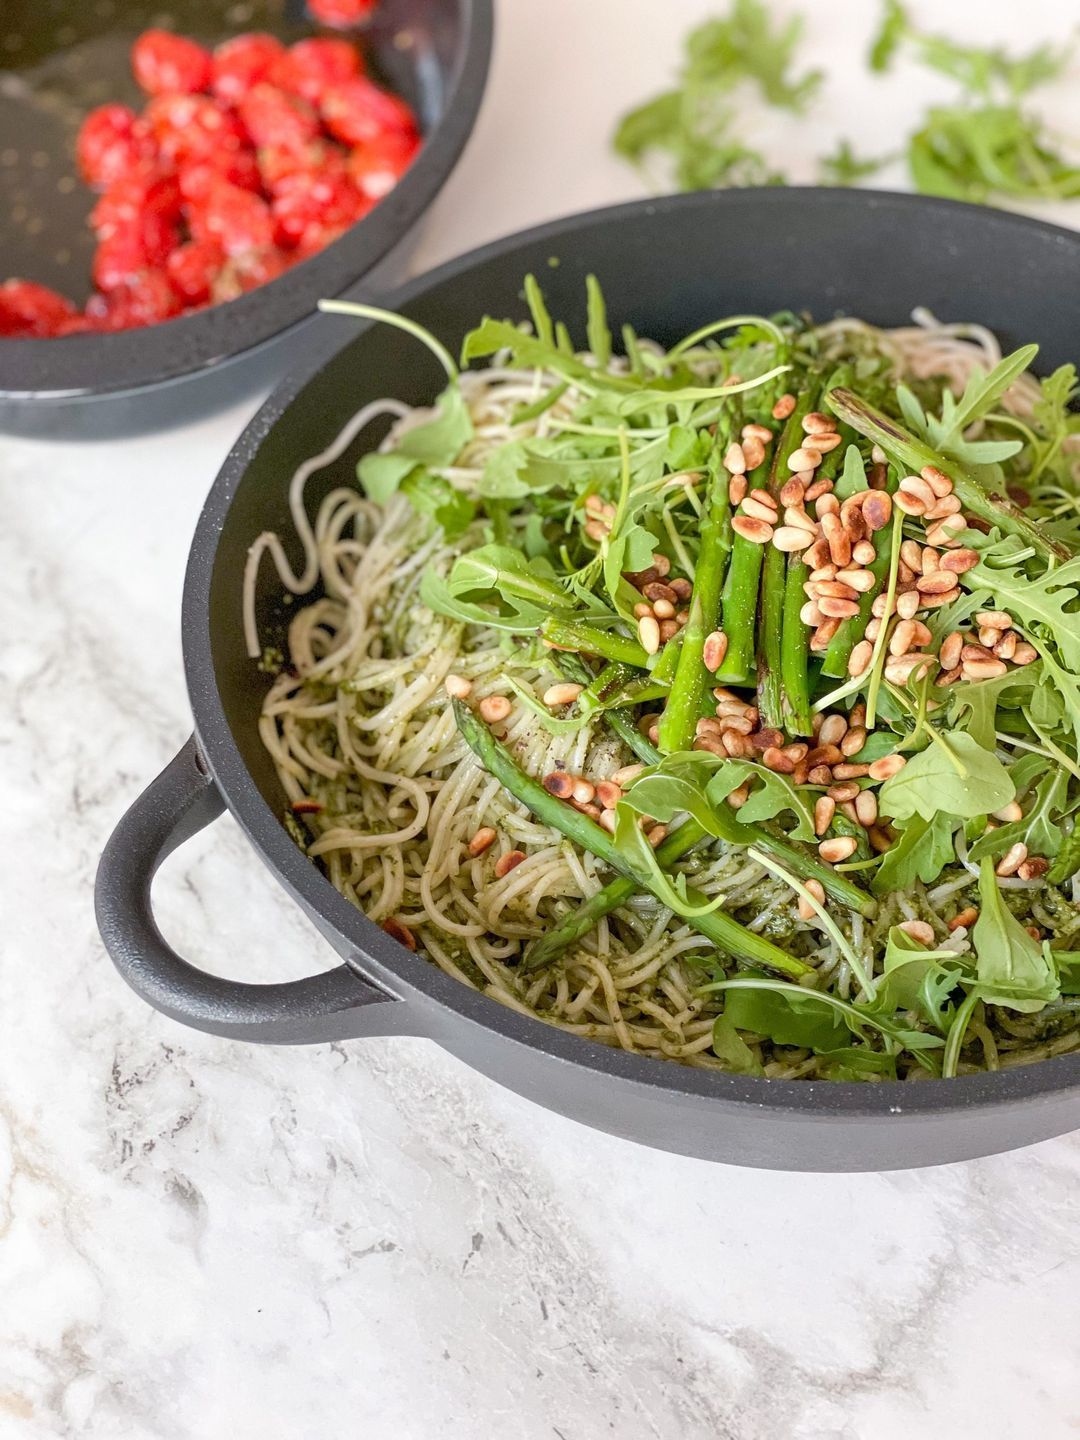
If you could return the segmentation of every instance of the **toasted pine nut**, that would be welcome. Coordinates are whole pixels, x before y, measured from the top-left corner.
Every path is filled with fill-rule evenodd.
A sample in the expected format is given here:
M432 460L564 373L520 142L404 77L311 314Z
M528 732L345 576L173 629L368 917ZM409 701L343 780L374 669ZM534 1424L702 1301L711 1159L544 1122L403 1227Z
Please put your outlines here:
M812 540L817 538L819 528L817 521L808 515L805 510L797 506L787 506L784 513L784 521L785 525L806 531Z
M797 473L816 469L821 463L821 453L808 445L797 449L792 453L788 460L789 469Z
M927 609L938 608L950 604L960 596L960 589L955 586L951 590L930 594L919 594L919 608Z
M922 598L919 591L913 589L899 594L896 598L895 606L897 616L902 619L912 619L917 612L922 602Z
M587 521L583 527L584 532L587 537L598 542L603 540L610 532L610 526L597 517Z
M789 774L793 772L795 762L789 759L779 748L772 746L765 750L761 755L762 762L766 767L778 773Z
M657 619L662 620L669 620L674 618L676 614L675 606L673 602L665 598L661 598L654 601L652 607L652 612Z
M646 834L646 838L651 847L655 849L666 839L668 832L668 827L663 824L658 824L649 829Z
M964 642L963 633L954 630L942 643L939 653L939 660L943 670L951 670L959 663Z
M864 778L868 773L869 768L867 764L853 762L849 760L836 763L833 767L833 776L836 781L841 782Z
M622 798L623 793L621 787L611 780L600 780L595 787L595 798L604 810L613 810Z
M928 672L934 658L917 652L910 652L903 656L887 661L884 668L885 678L894 684L901 686L906 685L910 679L921 680Z
M682 577L678 577L669 581L669 588L675 593L676 601L681 602L687 601L690 597L692 593L692 583L687 579Z
M873 646L871 641L864 639L856 644L849 657L847 669L849 676L856 677L862 675L869 668L873 654Z
M572 796L573 800L579 804L589 804L595 799L595 787L590 781L583 777L577 777L574 781Z
M777 420L785 420L791 415L796 406L796 397L792 394L786 393L778 399L772 409L772 417Z
M849 858L855 852L858 843L854 836L839 836L822 841L817 848L822 860L829 864L837 864Z
M875 578L870 571L863 569L850 569L837 572L837 580L847 585L858 593L868 593L876 584Z
M550 708L567 705L576 700L584 688L581 684L569 682L552 685L544 692L543 703Z
M990 610L977 612L974 618L979 626L1005 631L1011 628L1013 624L1013 619L1007 612Z
M860 540L853 547L852 556L854 561L861 566L867 566L872 564L876 558L876 551L872 542L868 540Z
M947 496L938 500L931 506L926 509L924 513L927 520L936 521L959 514L962 504L957 496Z
M899 480L899 492L913 497L922 502L924 509L932 507L938 498L927 482L918 476L907 475Z
M646 600L652 603L662 599L672 602L677 598L676 594L669 585L658 579L654 579L642 586L642 592Z
M1019 803L1015 800L992 812L994 818L1004 823L1014 823L1020 821L1023 817L1023 810Z
M660 630L659 623L655 616L649 615L640 617L638 624L638 637L640 643L647 654L654 654L660 649Z
M810 648L814 653L819 653L827 649L833 638L840 628L842 618L826 617L811 637ZM849 602L837 601L826 602L833 606L843 605Z
M815 433L812 438L814 448L822 455L826 454L834 450L842 443L840 435L834 431Z
M916 588L921 595L935 595L949 592L956 587L956 576L950 572L941 570L921 575L915 581Z
M813 543L814 535L801 527L789 526L784 525L777 528L773 535L773 546L783 552L790 553L804 550Z
M478 711L482 719L489 724L497 723L505 719L510 715L512 707L510 700L503 696L494 695L486 697L479 702Z
M542 784L547 792L560 799L570 799L574 791L574 777L565 771L554 771L543 777Z
M749 784L745 783L731 792L727 798L727 802L733 809L739 809L746 803L749 798Z
M818 499L816 508L819 521L825 514L834 514L839 515L840 511L840 502L831 493L824 493Z
M415 952L417 948L417 942L412 930L394 917L389 917L381 923L381 927L388 935L411 951Z
M716 755L722 758L728 758L728 752L719 734L707 733L696 736L692 748L696 751L702 751Z
M810 600L800 609L800 618L803 624L815 628L825 619L815 601Z
M898 491L895 497L894 503L901 512L908 516L919 517L925 513L926 506L921 499L906 491Z
M1038 658L1038 652L1033 646L1026 642L1019 642L1011 659L1016 666L1023 666L1031 663Z
M826 716L818 733L818 741L820 745L834 745L838 746L848 730L848 722L845 716L838 713L833 713Z
M514 849L498 858L494 867L495 878L503 878L526 859L524 852Z
M635 762L622 767L615 772L611 778L613 783L622 787L628 786L642 773L645 768L643 764Z
M814 810L814 825L816 834L820 837L824 836L832 822L836 808L836 801L827 795L821 795L816 802Z
M860 787L851 780L833 784L828 791L828 796L840 805L853 800L860 792Z
M869 530L873 533L880 531L889 523L892 511L892 498L887 491L873 491L867 492L862 501L862 514Z
M865 703L860 701L853 705L848 716L849 728L866 728L866 707Z
M994 653L997 658L1004 660L1011 660L1014 656L1019 644L1019 637L1015 631L1011 631L1003 633L993 647Z
M825 891L820 882L815 879L810 879L805 884L805 891L817 901L819 906L823 906L825 902ZM818 915L818 911L805 897L800 895L798 903L798 913L801 919L809 921L813 919Z
M713 631L706 638L703 644L702 660L707 670L713 673L720 667L726 654L728 646L728 636L722 631Z
M946 553L941 560L941 567L957 575L965 573L978 564L979 557L977 552L970 549L962 548Z
M652 605L646 602L640 602L634 605L633 612L635 618L639 619L645 616L652 615L653 611Z
M741 474L731 476L728 487L729 493L729 501L733 507L742 502L747 492L747 483L745 475Z
M1028 857L1028 848L1023 842L1016 842L1002 858L995 868L995 874L1000 877L1008 877L1016 874L1020 866Z
M859 607L856 601L838 598L822 597L818 602L819 609L827 619L843 619L852 617L858 614Z
M960 542L958 537L967 526L960 516L948 516L929 527L926 536L928 542L940 548L954 547L959 546Z
M922 548L915 540L906 539L901 542L900 553L901 560L916 574L921 573L923 567L922 554Z
M819 600L824 596L841 599L854 600L858 598L858 592L838 577L838 578L808 582L807 589Z
M900 657L906 654L912 647L914 643L916 622L911 619L904 619L897 624L889 641L888 649L891 656Z
M749 516L737 515L732 519L732 528L736 533L748 541L757 544L767 544L772 540L774 532L772 525L760 519Z
M491 827L482 827L476 831L468 844L468 853L474 858L484 853L498 837L495 829Z
M772 442L773 432L767 427L758 423L748 423L741 428L741 435L744 441L749 438L756 438L766 445Z
M616 826L617 820L616 814L614 809L609 808L602 811L597 822L607 833L614 834Z
M779 493L780 503L786 507L800 506L803 502L805 487L800 479L793 477L784 484Z
M1022 880L1029 881L1042 878L1048 871L1050 867L1048 860L1042 857L1034 856L1026 860L1019 866L1017 874Z
M745 462L748 469L752 471L762 464L765 457L765 447L761 439L755 436L744 436L742 443L742 448Z
M948 930L955 931L962 928L969 929L979 917L979 910L973 906L967 906L948 922Z
M865 637L867 641L871 642L871 651L874 643L878 639L882 625L882 620L873 617L867 624L865 632Z
M867 735L866 729L862 727L850 727L840 743L840 748L843 755L850 758L858 753L866 743Z
M876 823L878 816L878 802L875 793L871 790L862 790L855 798L854 803L857 819L865 828L869 828Z
M897 753L893 753L876 760L869 765L868 772L870 778L876 782L883 782L890 778L906 765L906 757Z
M724 467L732 474L745 474L748 468L746 458L742 446L737 442L732 442L725 453L723 460Z
M953 489L953 482L951 478L935 466L929 465L922 468L919 475L928 484L935 495L940 497L951 493Z
M827 433L833 431L835 422L822 412L809 412L802 422L802 428L805 434L812 435L819 433Z
M933 928L929 923L919 920L909 920L900 923L899 928L919 943L927 947L933 944L935 937Z
M832 780L831 769L826 765L816 765L808 768L807 779L806 783L814 785L829 786Z

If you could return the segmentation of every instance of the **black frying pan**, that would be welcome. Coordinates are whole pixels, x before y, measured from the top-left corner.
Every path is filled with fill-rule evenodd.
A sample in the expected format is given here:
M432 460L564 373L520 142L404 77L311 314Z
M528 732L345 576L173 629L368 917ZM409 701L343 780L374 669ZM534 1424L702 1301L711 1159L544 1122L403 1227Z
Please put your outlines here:
M338 323L341 349L325 367L298 372L263 408L234 449L210 494L194 540L184 599L183 635L196 736L123 818L102 859L97 888L98 919L107 947L125 978L151 1004L184 1023L223 1036L280 1044L404 1033L429 1036L499 1082L556 1111L658 1148L758 1167L840 1171L896 1168L952 1161L1028 1144L1080 1125L1080 1053L994 1074L912 1083L781 1082L698 1071L607 1049L521 1016L461 985L395 942L351 906L293 844L278 820L284 799L255 727L265 681L244 653L239 584L247 545L264 528L290 534L286 490L293 467L325 446L359 405L388 392L410 403L429 403L443 382L436 362L394 330ZM1046 371L1075 356L1080 345L1080 236L1000 212L916 197L847 191L775 189L678 197L586 214L497 242L410 284L389 302L428 326L453 349L482 313L525 318L521 276L538 273L556 315L582 318L584 275L593 270L602 281L611 318L668 344L709 319L735 312L809 308L820 321L842 311L885 324L903 323L917 304L946 319L976 319L996 329L1006 346L1037 339ZM199 973L171 951L156 929L149 902L150 880L161 858L228 805L262 857L343 958L343 965L308 980L256 987ZM355 450L308 482L307 506L354 473ZM267 565L258 604L263 635L280 625L278 588Z
M319 298L339 295L362 279L373 290L399 278L421 219L454 167L474 122L485 83L492 39L492 0L380 0L371 23L360 33L370 71L408 99L422 121L424 148L388 198L325 250L266 285L231 302L152 327L107 335L79 335L60 340L0 340L0 431L89 438L160 427L233 400L277 377L307 339L305 323ZM15 276L52 286L80 303L87 297L93 238L85 222L95 198L78 177L74 159L76 133L87 111L113 99L140 107L144 100L130 75L130 44L145 27L162 24L162 8L151 0L0 0L0 281ZM316 32L300 0L174 0L168 8L168 27L211 45L242 31L269 30L288 42Z

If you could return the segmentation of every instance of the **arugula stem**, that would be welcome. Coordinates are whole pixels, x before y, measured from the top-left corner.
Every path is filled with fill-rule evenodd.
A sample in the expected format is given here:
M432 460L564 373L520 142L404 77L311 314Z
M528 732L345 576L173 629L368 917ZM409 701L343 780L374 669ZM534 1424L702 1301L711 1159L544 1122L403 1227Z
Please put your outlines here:
M943 1055L942 1078L954 1078L957 1073L960 1055L970 1020L980 997L977 990L973 990L965 998L958 1007L948 1033L945 1049Z
M1048 536L1007 496L987 492L979 481L952 459L939 455L897 421L870 405L849 389L839 388L830 392L828 402L835 414L859 433L880 446L908 471L919 473L924 466L933 465L951 477L956 494L966 510L1006 533L1020 537L1046 559L1053 561L1070 558L1070 551L1066 546Z
M889 557L889 574L886 592L886 602L872 656L869 681L866 689L867 705L866 727L868 732L872 731L876 722L876 708L882 682L890 621L894 616L903 525L897 516L891 535ZM857 676L860 683L866 678Z
M487 771L513 796L541 820L612 867L617 872L634 880L640 888L654 894L650 876L629 864L608 833L587 816L549 795L541 783L524 772L504 745L495 739L486 725L460 700L454 699L453 708L459 732ZM794 978L812 973L812 968L719 911L698 914L681 916L722 952Z

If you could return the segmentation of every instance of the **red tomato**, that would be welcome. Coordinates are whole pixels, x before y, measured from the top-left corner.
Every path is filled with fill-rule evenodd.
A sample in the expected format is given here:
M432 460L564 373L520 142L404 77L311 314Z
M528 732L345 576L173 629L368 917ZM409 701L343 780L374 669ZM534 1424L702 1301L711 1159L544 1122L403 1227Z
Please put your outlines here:
M231 300L276 278L292 265L292 258L274 246L264 250L248 252L228 260L215 281L213 292L214 301L219 302Z
M272 82L284 89L299 95L313 105L317 105L326 89L345 82L361 74L363 69L360 54L352 43L343 39L315 38L296 42L281 58L270 77Z
M64 325L76 316L75 307L65 298L47 287L22 279L12 279L0 285L0 335L12 338L43 338L58 335Z
M240 102L239 113L255 147L286 146L298 148L315 139L319 132L318 114L304 100L265 83L259 83Z
M147 270L134 277L129 284L117 287L107 295L95 294L87 303L86 316L93 328L104 331L113 331L150 325L171 318L181 312L181 302L164 272L159 270Z
M258 158L263 184L272 192L299 173L317 173L333 177L346 175L345 154L332 142L316 140L298 148L287 146L269 146L259 151Z
M322 24L342 28L355 25L367 19L376 8L377 0L308 0L308 8L312 16Z
M307 227L300 238L294 253L297 259L305 259L320 251L338 238L350 228L350 224L329 225L319 222L315 222ZM355 214L351 223L355 223L373 208L372 203L361 198L361 207Z
M68 319L60 323L52 332L53 337L60 338L70 335L91 332L96 328L91 320L83 314L75 314Z
M174 250L166 259L165 270L177 294L189 305L199 305L210 299L213 286L225 261L225 254L215 241L190 241Z
M329 132L347 145L358 146L369 142L384 131L396 131L415 136L417 128L414 115L409 106L398 97L383 90L362 76L326 91L321 102L322 115Z
M192 95L163 95L157 97L147 106L145 114L164 157L180 164L196 159L212 158L224 151L235 151L246 147L247 140L242 126L236 116L208 97Z
M348 172L355 186L364 196L373 201L381 199L393 189L400 177L411 163L420 147L419 137L400 131L387 131L353 150L348 161Z
M179 236L175 226L153 211L146 211L130 224L116 228L100 240L92 264L92 278L97 289L109 291L127 283L136 275L147 269L161 267L178 244Z
M115 183L101 196L90 215L90 223L100 239L144 225L149 217L165 226L171 226L179 221L181 213L181 196L175 173L147 166L141 173L134 174Z
M271 206L276 226L275 236L279 244L288 248L298 245L312 225L338 231L354 222L364 212L363 200L354 187L344 176L333 176L318 172L299 172L285 180L278 186Z
M238 36L217 47L213 55L213 91L220 99L230 104L236 104L257 84L269 78L271 73L287 53L281 42L270 34L252 33Z
M192 40L161 30L151 29L139 36L132 49L132 64L136 81L145 92L152 95L197 93L209 88L212 70L212 61L209 52Z
M104 188L127 175L142 163L153 159L156 147L149 126L127 107L119 104L106 104L90 112L80 128L76 144L78 164L83 177L90 186Z
M202 204L192 207L189 213L189 223L194 239L216 241L227 255L236 255L247 251L268 249L274 244L274 222L268 204L257 195L223 181L213 189Z
M185 164L180 168L178 176L180 193L187 203L201 204L218 183L225 181L246 190L257 192L261 189L262 179L255 154L249 148L238 151L227 151Z

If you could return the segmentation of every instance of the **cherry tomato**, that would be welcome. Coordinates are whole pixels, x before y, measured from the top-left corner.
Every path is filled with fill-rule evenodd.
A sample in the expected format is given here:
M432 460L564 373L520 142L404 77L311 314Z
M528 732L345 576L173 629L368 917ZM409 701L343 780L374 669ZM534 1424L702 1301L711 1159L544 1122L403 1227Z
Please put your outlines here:
M212 90L221 100L235 105L257 84L268 79L287 53L281 42L271 35L262 33L251 33L237 36L216 48L213 55Z
M26 280L12 279L0 285L0 335L12 338L44 338L56 335L64 325L76 315L75 307L65 298L47 287Z
M258 152L258 163L264 186L272 192L298 173L318 173L333 177L346 175L345 154L332 142L317 139L300 147L281 145L265 147Z
M274 221L268 204L257 195L222 181L211 190L205 201L189 210L189 223L194 239L216 241L228 256L249 251L269 249L274 243Z
M175 173L154 167L147 167L115 183L101 196L90 215L90 224L100 238L105 238L112 234L144 225L149 217L165 226L172 226L179 221L181 214L181 194Z
M76 144L77 158L81 174L90 186L105 188L133 171L142 163L153 159L156 148L149 126L127 107L119 104L106 104L90 112L80 128Z
M212 297L215 302L231 300L276 278L293 264L292 258L274 246L263 250L251 251L228 260L215 280Z
M387 131L353 150L348 159L348 172L355 186L364 196L373 201L381 199L393 189L400 177L411 163L420 147L419 137L402 131Z
M363 69L360 54L353 44L343 39L315 38L297 42L281 57L270 77L273 83L288 91L299 95L313 105L317 105L326 89L345 82L361 74Z
M383 90L365 77L361 76L325 91L321 103L322 116L330 133L347 145L358 146L369 142L384 131L396 131L415 136L417 128L413 112L403 100Z
M337 239L347 230L373 208L372 203L361 198L361 205L349 224L326 224L320 221L312 223L305 229L296 246L294 253L297 259L305 259L320 251Z
M146 270L134 277L130 283L118 287L107 295L95 294L87 303L86 316L95 329L114 331L151 325L176 316L181 311L181 302L166 274L160 270Z
M280 245L290 248L299 244L311 225L338 230L353 223L363 212L363 199L344 175L331 176L321 172L301 172L284 179L277 188L271 206L275 222L275 237Z
M253 88L241 101L239 107L240 117L256 147L285 146L297 148L315 139L320 131L317 113L300 97L288 94L275 86L262 83Z
M226 151L190 162L180 167L178 174L179 190L185 202L201 204L213 188L222 180L245 189L258 193L263 183L255 153L249 149L236 151Z
M135 78L140 87L150 95L199 93L209 87L212 71L212 60L209 52L192 40L161 30L151 29L139 36L132 49L132 62Z
M248 145L245 132L237 117L210 98L198 95L161 95L152 100L146 109L145 116L156 138L163 157L180 165L196 159L211 158L223 151L237 151Z
M208 240L198 241L193 240L181 245L168 256L165 266L166 273L178 295L189 305L203 304L211 298L212 289L225 261L225 253L216 242Z
M308 0L308 8L312 16L322 24L343 28L355 25L366 20L376 8L377 0Z

